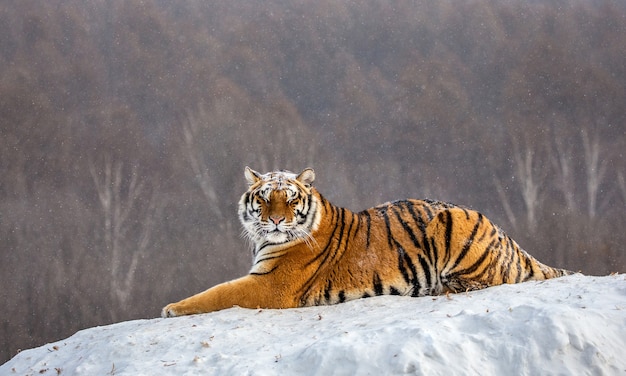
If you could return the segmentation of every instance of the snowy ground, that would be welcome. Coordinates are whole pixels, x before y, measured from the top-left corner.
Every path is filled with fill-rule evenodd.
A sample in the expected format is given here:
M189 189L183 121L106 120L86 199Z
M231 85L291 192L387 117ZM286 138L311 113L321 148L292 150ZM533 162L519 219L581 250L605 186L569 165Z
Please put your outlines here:
M518 374L611 375L626 375L626 274L602 277L571 276L548 281L501 286L466 294L418 298L390 296L363 299L338 305L286 310L252 310L236 308L210 314L166 319L139 320L83 330L64 340L22 352L0 367L0 375L186 375L190 374L319 375L373 375L406 373L432 375L503 375Z

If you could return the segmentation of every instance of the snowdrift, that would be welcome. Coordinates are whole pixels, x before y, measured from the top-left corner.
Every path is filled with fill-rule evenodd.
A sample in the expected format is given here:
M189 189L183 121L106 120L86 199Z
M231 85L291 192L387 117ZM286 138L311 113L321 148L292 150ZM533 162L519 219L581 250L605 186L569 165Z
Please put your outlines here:
M626 274L602 277L577 275L546 281L494 287L481 291L443 296L418 298L386 296L358 300L338 305L284 310L254 310L235 308L214 313L179 318L139 320L83 330L64 340L22 352L0 367L0 375L187 375L191 374L314 375L371 375L404 373L433 375L578 374L626 374Z

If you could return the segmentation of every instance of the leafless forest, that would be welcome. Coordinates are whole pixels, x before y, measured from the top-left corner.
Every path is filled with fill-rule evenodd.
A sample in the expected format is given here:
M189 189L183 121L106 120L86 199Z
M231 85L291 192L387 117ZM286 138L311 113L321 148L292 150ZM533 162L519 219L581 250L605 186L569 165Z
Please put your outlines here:
M19 350L68 336L80 329L129 319L157 317L163 305L247 272L251 259L236 216L238 196L246 189L242 171L247 164L257 170L316 168L318 189L334 203L357 210L404 197L440 199L476 208L498 223L529 252L548 264L594 274L626 271L626 2L620 0L514 1L477 0L407 1L200 1L0 0L0 299L4 305L0 328L0 361L6 361Z

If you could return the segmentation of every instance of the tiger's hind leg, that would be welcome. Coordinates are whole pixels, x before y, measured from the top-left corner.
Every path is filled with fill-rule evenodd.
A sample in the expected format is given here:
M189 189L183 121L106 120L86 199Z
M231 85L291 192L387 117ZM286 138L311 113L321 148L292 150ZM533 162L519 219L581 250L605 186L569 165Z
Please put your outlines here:
M465 292L483 289L488 287L491 285L486 285L482 283L475 281L467 279L457 277L453 277L449 279L445 278L442 279L442 283L445 287L444 292L456 293Z
M516 245L483 215L475 211L461 208L451 208L440 212L427 227L426 232L432 248L437 255L437 269L443 284L450 292L460 292L480 289L500 284L521 282L528 273L526 266L521 263L519 257L515 252Z

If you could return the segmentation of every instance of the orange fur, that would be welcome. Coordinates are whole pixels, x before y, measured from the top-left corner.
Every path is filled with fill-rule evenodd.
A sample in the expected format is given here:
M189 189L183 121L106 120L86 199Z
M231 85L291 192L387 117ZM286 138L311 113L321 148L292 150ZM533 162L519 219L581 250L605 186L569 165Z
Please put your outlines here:
M558 277L571 272L545 266L524 251L500 229L478 212L448 203L426 200L405 200L388 203L357 213L332 205L311 185L314 179L313 170L307 169L298 175L282 171L260 174L246 167L246 177L250 186L241 198L239 213L244 229L254 246L254 265L247 276L215 286L201 293L165 307L161 315L168 317L209 312L237 306L249 308L286 308L337 303L359 298L385 294L420 296L479 289L495 285Z

